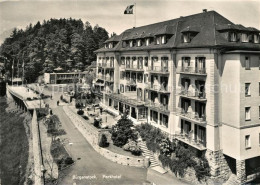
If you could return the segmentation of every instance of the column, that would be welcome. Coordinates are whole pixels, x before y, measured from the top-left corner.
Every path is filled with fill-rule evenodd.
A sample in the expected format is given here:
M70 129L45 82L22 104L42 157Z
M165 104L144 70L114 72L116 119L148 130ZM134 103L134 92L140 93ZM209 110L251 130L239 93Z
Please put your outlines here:
M191 126L192 134L191 139L195 139L195 127L198 125L195 125L192 121Z
M139 118L138 114L139 116L139 110L137 106L136 109L136 120L140 119Z
M237 180L241 183L245 183L246 181L246 171L245 164L245 160L236 160L236 166L237 176Z

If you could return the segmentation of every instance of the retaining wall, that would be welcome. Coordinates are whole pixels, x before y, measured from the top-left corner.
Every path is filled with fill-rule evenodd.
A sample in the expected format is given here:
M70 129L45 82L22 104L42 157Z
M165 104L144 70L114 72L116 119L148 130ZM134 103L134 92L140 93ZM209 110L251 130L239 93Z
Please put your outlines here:
M98 146L99 138L100 138L102 134L109 135L108 130L100 130L96 128L92 125L86 122L86 120L84 119L76 113L72 111L70 107L66 106L63 106L64 111L68 117L69 117L72 122L97 152L106 158L110 160L119 164L131 166L140 167L145 167L144 157L134 157L126 156L119 154L113 152L104 148Z
M40 142L39 131L37 119L36 110L34 110L34 111L31 124L32 140L34 164L34 180L35 180L34 184L37 185L43 185L44 183L43 175L41 167L42 165L42 160Z

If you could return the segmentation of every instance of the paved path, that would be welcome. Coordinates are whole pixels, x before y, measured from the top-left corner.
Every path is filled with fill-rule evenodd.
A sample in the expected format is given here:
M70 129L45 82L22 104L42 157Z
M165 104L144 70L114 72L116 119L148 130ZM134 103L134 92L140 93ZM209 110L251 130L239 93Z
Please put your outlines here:
M67 172L67 176L63 177L59 184L65 185L70 184L72 185L75 181L77 185L78 184L89 184L106 185L111 184L116 185L127 184L131 185L138 184L143 184L146 180L147 170L145 169L119 165L106 159L96 152L92 147L85 139L81 134L74 126L66 115L61 107L58 107L53 110L55 114L59 117L62 123L63 127L67 133L65 136L70 139L66 143L66 147L71 154L74 160L79 158L81 159L76 161L76 164L69 168ZM114 178L108 179L103 178L103 175L109 176L110 175L117 175L121 177L118 179ZM74 174L76 176L84 176L84 178L89 178L94 177L94 179L85 179L79 180L73 179ZM71 145L67 144L69 143L74 143Z

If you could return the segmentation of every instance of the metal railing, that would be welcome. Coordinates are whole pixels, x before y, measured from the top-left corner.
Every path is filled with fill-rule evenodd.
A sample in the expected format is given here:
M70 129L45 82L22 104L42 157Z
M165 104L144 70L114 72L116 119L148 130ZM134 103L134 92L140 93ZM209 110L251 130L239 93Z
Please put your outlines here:
M156 66L151 67L153 66L149 66L148 69L149 72L166 73L169 73L169 68L168 67Z
M154 103L153 101L149 100L148 99L145 103L145 107L146 106L150 108L158 111L161 112L169 113L170 112L169 109L168 104L164 104L166 105L159 103Z
M175 132L174 137L179 140L188 144L194 147L202 150L206 149L206 141L201 139L196 138L198 137L199 136L194 136L195 137L194 139L192 134L190 133L188 133L184 131L178 131L180 132Z
M194 91L196 92L194 92L187 90L183 90L179 93L177 94L183 96L187 97L191 97L199 100L202 99L206 99L206 94L205 92L201 92L197 90Z
M105 80L109 82L113 82L114 80L115 79L111 76L107 76L106 75Z
M188 112L186 111L182 108L177 108L176 113L176 115L178 115L190 120L191 121L193 121L201 124L205 124L206 122L206 116L198 116L200 115L196 112Z
M164 93L163 92L167 93L168 91L169 93L167 85L165 88L165 86L161 84L162 85L155 85L150 83L149 82L146 86L147 89L156 91Z
M128 81L126 82L128 86L129 85L136 85L136 80L127 78L126 80Z
M104 63L98 63L98 67L110 68L114 68L114 67L113 63L106 63L102 62Z
M177 73L193 74L206 75L206 68L190 67L178 67L177 69Z
M125 69L128 70L144 70L143 65L138 65L126 64Z

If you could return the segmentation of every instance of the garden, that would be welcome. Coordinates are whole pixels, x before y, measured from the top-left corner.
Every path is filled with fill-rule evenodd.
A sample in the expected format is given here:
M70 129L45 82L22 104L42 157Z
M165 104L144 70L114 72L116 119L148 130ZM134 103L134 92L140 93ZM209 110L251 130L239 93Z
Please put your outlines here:
M159 154L158 158L161 163L163 167L170 169L175 175L180 177L184 177L188 169L194 169L196 177L198 181L206 181L210 176L210 168L207 160L204 155L198 155L190 146L175 139L171 142L165 134L161 132L161 130L150 125L146 123L147 124L136 125L136 129L139 133L141 137L146 143L147 147L149 150Z

